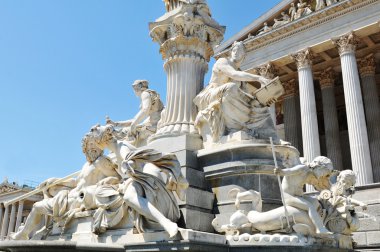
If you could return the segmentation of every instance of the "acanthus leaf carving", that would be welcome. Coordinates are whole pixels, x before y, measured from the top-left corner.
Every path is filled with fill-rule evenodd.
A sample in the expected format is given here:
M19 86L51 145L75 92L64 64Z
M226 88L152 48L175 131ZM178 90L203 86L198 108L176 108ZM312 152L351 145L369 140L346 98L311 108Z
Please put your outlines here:
M291 56L296 63L298 69L309 67L313 66L312 65L312 61L314 57L310 49L308 48L307 48L295 54L292 54Z
M344 35L338 38L336 38L332 40L335 46L336 45L337 47L340 55L347 53L355 53L357 46L359 43L359 41L356 35L352 32L349 33Z
M365 76L370 76L375 75L376 69L376 63L375 58L373 54L371 54L367 56L366 57L359 60L359 70L362 77Z

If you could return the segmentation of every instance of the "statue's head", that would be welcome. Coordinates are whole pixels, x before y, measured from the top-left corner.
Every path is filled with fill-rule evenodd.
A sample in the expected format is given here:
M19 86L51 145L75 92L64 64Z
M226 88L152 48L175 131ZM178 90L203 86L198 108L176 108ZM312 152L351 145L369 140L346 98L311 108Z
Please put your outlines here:
M243 42L239 41L235 41L232 47L231 55L231 59L235 62L242 62L244 60L246 52L246 49Z
M322 156L317 156L309 165L312 170L313 174L311 184L319 191L326 190L324 189L329 189L331 186L331 175L335 174L334 173L334 170L332 162L329 158Z
M134 92L137 96L140 96L143 91L149 88L149 82L146 80L136 80L132 85Z
M317 178L326 176L332 174L334 170L332 162L329 158L322 156L318 156L310 163L310 167L314 170L313 171Z
M89 163L93 163L96 160L101 156L103 155L103 150L98 147L95 141L95 139L92 135L91 133L88 133L83 137L82 142L82 150L86 157L86 159Z
M92 141L99 149L104 150L114 139L114 127L111 125L102 126L98 125L96 125L92 127L90 131L86 136L91 139L91 143Z
M356 173L351 170L345 170L340 172L337 178L337 182L341 184L344 188L345 190L349 189L355 185L356 181Z

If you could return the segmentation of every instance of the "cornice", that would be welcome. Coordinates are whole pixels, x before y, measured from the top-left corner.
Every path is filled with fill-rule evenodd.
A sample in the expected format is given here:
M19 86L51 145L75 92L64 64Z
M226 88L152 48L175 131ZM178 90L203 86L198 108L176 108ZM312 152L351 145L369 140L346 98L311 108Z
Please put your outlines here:
M357 10L367 6L378 2L378 0L345 0L323 9L315 12L285 25L281 26L259 36L253 37L248 40L244 41L247 51L253 51L264 47L271 44L296 35L299 33L328 22L346 14ZM226 57L229 53L230 47L216 55L215 54L215 58Z

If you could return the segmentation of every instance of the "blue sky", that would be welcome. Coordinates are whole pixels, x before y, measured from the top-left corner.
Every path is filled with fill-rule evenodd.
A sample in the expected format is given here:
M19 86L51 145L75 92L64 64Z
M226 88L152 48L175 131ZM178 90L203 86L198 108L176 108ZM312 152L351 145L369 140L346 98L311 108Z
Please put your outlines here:
M151 41L147 24L164 14L164 3L160 0L32 0L0 0L0 7L0 182L6 177L21 184L31 181L40 182L50 177L62 177L80 169L85 161L81 148L81 137L96 123L103 123L106 115L116 120L125 120L131 118L138 110L139 102L132 92L130 85L136 79L149 79L152 89L157 90L165 99L166 89L166 77L161 56L158 52L159 46ZM225 38L227 39L277 4L281 0L233 0L208 0L214 18L221 24L227 26ZM208 83L209 73L204 82Z

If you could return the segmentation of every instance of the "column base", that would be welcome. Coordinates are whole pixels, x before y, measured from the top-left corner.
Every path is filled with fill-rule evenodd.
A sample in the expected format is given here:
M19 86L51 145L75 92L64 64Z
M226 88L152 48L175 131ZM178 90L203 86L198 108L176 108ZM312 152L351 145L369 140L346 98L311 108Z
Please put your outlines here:
M158 129L157 132L148 139L148 143L154 142L155 140L163 138L169 138L181 136L186 135L196 138L200 138L200 136L195 128L193 124L187 123L179 123L177 124L172 124L164 126Z

